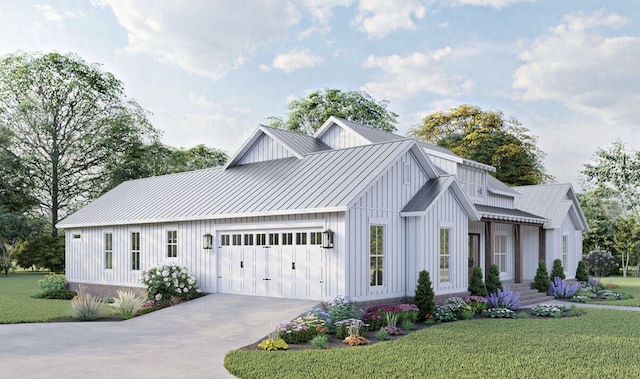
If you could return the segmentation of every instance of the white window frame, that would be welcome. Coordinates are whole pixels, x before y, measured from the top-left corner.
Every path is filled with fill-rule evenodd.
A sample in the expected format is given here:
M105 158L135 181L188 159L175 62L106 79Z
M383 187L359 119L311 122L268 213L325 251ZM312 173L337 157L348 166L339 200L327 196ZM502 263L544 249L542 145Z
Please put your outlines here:
M104 232L104 240L103 238L104 244L104 270L113 270L113 233L110 231L107 232Z
M562 235L562 248L561 252L562 256L562 261L563 269L566 273L568 270L568 261L569 241L569 235L565 233L565 234Z
M386 256L388 242L387 241L388 227L387 223L371 219L368 226L369 242L369 257L368 261L369 283L369 288L384 288L386 284L386 277L385 268L387 267ZM372 227L381 227L381 249L373 251L372 236ZM381 272L380 277L376 276L379 269ZM371 264L373 259L375 259L375 264ZM380 283L377 282L379 278Z
M507 273L507 267L508 245L508 238L507 234L494 234L494 243L493 262L498 266L500 273ZM499 240L505 241L503 245L499 243Z
M131 260L130 263L130 267L131 271L140 271L141 263L141 231L130 231L130 250L131 254L130 256ZM138 237L137 246L135 246L134 234L137 234Z
M451 265L452 260L451 253L451 241L452 227L443 225L439 227L438 238L438 253L439 272L438 270L439 278L439 283L450 283L452 282L451 278L452 274ZM443 257L446 262L446 267L447 268L443 269ZM445 235L446 241L443 241L443 232ZM446 275L443 275L443 270L446 270ZM445 242L444 247L443 242Z
M167 239L166 243L167 249L167 253L166 258L171 259L177 259L178 255L178 233L176 229L167 229L165 234Z

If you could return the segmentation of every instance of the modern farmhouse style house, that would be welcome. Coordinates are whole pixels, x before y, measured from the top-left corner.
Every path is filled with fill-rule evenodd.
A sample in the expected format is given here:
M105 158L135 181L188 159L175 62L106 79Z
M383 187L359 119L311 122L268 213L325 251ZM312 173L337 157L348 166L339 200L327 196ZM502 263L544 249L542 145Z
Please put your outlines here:
M589 230L571 185L537 186L510 188L489 175L495 168L462 158L447 150L331 116L313 137L260 125L225 166L125 182L59 223L66 233L66 276L72 285L84 284L96 292L125 287L139 287L142 270L169 260L189 267L203 292L322 300L337 295L348 295L364 301L413 297L419 271L429 270L436 295L466 292L471 268L478 265L486 273L490 264L497 263L504 281L520 282L533 279L539 260L563 259L568 278L573 276L582 251L582 233Z

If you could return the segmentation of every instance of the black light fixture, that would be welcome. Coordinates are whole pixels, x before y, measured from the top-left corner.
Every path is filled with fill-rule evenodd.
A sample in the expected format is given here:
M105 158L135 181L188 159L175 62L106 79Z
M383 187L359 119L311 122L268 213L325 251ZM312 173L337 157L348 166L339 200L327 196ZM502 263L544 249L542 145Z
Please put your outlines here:
M334 242L334 232L330 229L328 229L322 232L322 247L325 248L330 249L328 248L333 248Z
M213 236L209 233L203 235L203 249L212 249L213 245Z

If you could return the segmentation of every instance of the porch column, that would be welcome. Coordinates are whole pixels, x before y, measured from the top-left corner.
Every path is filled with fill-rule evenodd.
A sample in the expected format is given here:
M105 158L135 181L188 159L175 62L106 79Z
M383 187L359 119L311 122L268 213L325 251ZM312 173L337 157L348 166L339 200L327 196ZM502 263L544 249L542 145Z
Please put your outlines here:
M485 221L485 249L484 253L485 257L485 282L488 278L489 269L493 262L494 240L495 227L494 223L489 221Z
M515 275L514 279L515 283L523 283L523 263L522 265L523 257L522 258L523 250L522 226L522 224L515 224Z
M546 235L545 230L541 225L539 228L539 257L538 261L544 261L548 265L549 262L546 261Z

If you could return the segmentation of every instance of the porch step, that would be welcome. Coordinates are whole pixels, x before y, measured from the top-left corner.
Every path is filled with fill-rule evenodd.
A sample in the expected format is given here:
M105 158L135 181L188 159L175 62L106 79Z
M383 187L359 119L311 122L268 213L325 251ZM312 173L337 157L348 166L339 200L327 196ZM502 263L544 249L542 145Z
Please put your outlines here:
M532 288L533 282L529 282L527 283L503 283L503 287L508 287L514 292L520 292L520 305L525 306L542 302L554 300L554 296L549 296L544 293L538 292L537 289Z

